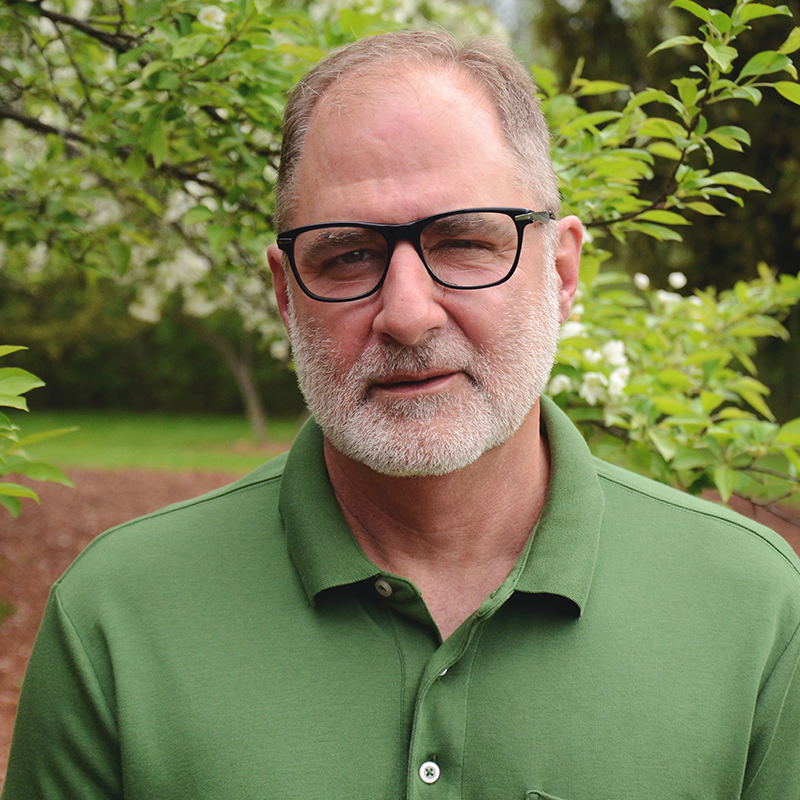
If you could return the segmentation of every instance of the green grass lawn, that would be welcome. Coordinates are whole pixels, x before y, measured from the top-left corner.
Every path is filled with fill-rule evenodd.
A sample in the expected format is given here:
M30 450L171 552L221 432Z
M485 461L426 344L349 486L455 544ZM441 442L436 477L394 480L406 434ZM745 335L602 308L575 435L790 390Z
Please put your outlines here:
M119 469L132 468L217 471L244 474L270 458L288 449L301 424L301 420L271 420L266 438L257 442L250 433L247 422L243 418L231 417L78 411L36 412L31 414L9 413L12 422L20 427L20 438L43 431L71 427L78 429L58 437L31 445L26 450L31 457L64 468L74 467Z

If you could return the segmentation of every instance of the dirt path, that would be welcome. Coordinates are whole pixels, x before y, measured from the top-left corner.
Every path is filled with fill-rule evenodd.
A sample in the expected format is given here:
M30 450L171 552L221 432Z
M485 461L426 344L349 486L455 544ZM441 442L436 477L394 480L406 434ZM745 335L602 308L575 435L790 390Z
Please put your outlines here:
M38 507L28 502L19 520L14 520L0 507L0 598L13 606L14 611L0 626L0 789L3 782L14 717L21 683L50 586L92 538L112 526L180 500L189 498L231 482L237 477L219 473L188 473L180 474L144 471L86 471L74 470L69 473L76 485L75 490L54 484L35 484L43 503ZM760 510L755 518L781 532L800 554L800 530ZM747 514L753 510L743 505L736 509Z

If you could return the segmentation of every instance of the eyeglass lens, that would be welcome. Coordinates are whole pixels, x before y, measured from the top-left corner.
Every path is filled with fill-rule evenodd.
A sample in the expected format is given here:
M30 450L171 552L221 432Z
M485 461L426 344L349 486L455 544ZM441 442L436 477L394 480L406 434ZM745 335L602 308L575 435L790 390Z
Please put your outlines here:
M469 288L495 283L506 277L514 265L518 246L518 232L514 220L508 214L493 212L469 212L453 214L433 220L420 232L420 245L427 266L438 279L454 287ZM389 246L382 233L354 225L325 227L303 232L296 237L294 248L294 260L301 281L310 292L318 296L342 299L367 294L377 286L383 276L389 255Z

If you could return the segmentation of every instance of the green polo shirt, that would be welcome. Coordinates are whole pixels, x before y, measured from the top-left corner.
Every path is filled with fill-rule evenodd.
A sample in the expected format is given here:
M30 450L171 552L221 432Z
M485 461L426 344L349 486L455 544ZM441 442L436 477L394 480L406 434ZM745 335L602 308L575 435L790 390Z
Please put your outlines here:
M800 566L779 536L730 512L597 461L564 415L544 399L543 418L552 454L551 484L540 520L518 562L500 588L443 644L417 589L401 577L380 571L361 551L339 512L324 466L321 433L313 422L304 427L291 451L231 486L118 527L95 540L54 586L24 684L3 800L237 800L386 799L553 800L797 800L800 796Z

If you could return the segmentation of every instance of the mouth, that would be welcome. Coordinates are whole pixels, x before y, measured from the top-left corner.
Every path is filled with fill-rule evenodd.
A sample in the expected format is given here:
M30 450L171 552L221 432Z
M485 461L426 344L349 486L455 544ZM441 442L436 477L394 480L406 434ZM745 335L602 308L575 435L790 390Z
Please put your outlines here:
M395 395L422 393L435 391L443 388L463 373L459 371L447 371L420 375L406 374L398 374L387 377L380 381L373 383L371 389L380 392L384 392Z

